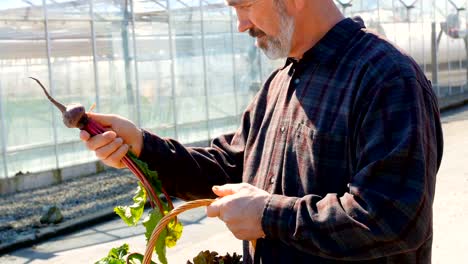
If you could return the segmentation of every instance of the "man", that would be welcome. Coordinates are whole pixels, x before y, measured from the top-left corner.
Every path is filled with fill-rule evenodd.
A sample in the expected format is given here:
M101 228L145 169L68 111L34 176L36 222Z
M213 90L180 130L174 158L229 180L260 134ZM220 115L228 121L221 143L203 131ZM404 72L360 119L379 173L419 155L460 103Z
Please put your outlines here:
M174 140L161 138L147 131L139 129L129 121L117 116L95 114L90 116L113 130L91 138L83 131L81 137L103 162L114 167L122 168L121 159L131 145L134 152L158 172L165 188L170 194L186 199L219 196L218 200L207 208L207 216L221 218L237 238L244 240L244 263L430 263L432 239L432 205L434 197L436 174L442 158L442 135L437 101L430 84L414 61L384 40L364 29L361 24L344 18L331 0L226 0L237 11L239 31L248 31L269 58L289 57L284 66L273 73L245 111L238 132L214 139L210 148L187 148ZM246 241L258 239L255 249Z

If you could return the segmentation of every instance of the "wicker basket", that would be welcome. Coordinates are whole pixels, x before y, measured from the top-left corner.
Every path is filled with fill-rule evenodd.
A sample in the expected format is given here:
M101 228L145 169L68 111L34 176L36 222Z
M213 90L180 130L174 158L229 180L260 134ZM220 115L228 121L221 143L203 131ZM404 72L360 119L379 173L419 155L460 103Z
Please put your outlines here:
M155 245L158 237L163 230L169 222L179 214L185 211L199 207L206 206L210 205L215 199L201 199L187 202L177 207L172 210L166 215L161 219L153 231L147 245L146 250L144 255L143 264L150 264L153 251Z
M201 199L187 202L177 207L172 210L166 215L161 219L153 231L147 245L142 264L150 264L153 251L154 247L156 243L157 239L168 223L179 214L185 211L199 207L206 206L210 205L215 199ZM250 242L255 249L256 244L256 240L251 240Z

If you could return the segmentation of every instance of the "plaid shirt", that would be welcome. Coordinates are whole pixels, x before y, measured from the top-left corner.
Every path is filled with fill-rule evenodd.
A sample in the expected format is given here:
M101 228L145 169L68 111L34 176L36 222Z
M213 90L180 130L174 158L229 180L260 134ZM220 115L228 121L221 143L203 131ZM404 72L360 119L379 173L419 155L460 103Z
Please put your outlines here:
M361 263L430 263L432 239L432 207L434 196L436 175L442 157L442 134L437 101L430 84L416 63L396 48L350 19L345 19L335 26L298 61L288 59L285 66L272 74L243 115L241 126L236 133L222 136L214 140L210 148L188 148L171 139L163 139L145 130L142 158L158 171L166 189L170 194L186 199L213 197L211 186L217 184L246 182L268 191L273 194L263 212L262 226L267 238L258 240L256 252L244 241L244 263L342 263L354 261Z

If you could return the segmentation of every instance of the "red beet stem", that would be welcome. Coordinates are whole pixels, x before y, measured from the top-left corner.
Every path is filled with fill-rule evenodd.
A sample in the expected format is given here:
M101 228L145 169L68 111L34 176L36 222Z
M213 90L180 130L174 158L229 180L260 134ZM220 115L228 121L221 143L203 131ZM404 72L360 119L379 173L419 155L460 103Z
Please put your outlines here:
M129 157L125 156L123 159L123 162L133 173L142 183L150 197L151 197L150 201L154 209L154 202L156 203L160 212L164 214L164 209L158 197L155 193L149 182L143 174ZM85 129L93 135L100 134L105 131L103 127L100 124L89 118L88 117L88 122ZM172 201L171 203L168 202L170 207L172 205ZM165 193L164 189L162 193Z
M160 211L160 212L164 214L164 209L161 203L161 202L154 192L153 188L151 188L151 186L147 180L141 173L141 172L136 166L128 157L124 157L123 159L123 163L137 176L142 183L146 190L146 191L150 197L150 201L153 208L154 208L154 201Z

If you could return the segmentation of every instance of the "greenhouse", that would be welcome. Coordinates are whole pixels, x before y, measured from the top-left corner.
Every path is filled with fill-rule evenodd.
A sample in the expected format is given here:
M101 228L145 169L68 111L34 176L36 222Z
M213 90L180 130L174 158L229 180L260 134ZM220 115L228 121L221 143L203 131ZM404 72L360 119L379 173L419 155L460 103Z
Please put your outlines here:
M170 137L192 146L206 146L215 136L236 130L243 111L269 74L281 64L281 60L269 61L254 44L254 39L245 33L238 32L235 12L220 0L5 0L0 2L0 160L0 178L10 178L16 175L31 174L95 162L97 158L79 140L78 131L62 126L60 114L46 100L40 88L29 77L35 77L42 81L54 97L65 103L79 102L89 109L95 104L94 112L119 114L133 121L139 126L165 137ZM468 1L442 0L338 0L337 4L347 16L361 16L367 27L393 42L412 56L424 70L440 98L466 94L468 37L466 27Z

